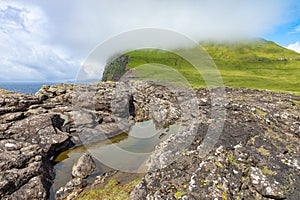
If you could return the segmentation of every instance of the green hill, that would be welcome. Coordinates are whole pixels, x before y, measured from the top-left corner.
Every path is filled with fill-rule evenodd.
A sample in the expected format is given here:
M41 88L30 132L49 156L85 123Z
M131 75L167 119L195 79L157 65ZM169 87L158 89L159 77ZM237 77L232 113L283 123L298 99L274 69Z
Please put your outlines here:
M267 89L275 91L290 92L300 96L300 54L282 47L272 42L259 39L254 40L250 40L233 43L234 42L207 42L201 43L202 48L212 57L222 76L223 80L225 86L261 89ZM173 53L160 50L151 50L138 50L126 53L129 58L129 62L126 68L135 68L134 72L136 76L143 77L151 77L151 79L160 79L165 78L170 80L175 79L179 74L186 78L193 87L207 87L203 79L192 65L184 59ZM176 72L169 73L172 71L162 66L151 64L158 63L172 68Z
M237 87L241 87L261 89L267 89L275 91L279 91L292 92L300 96L300 54L282 47L272 42L261 40L253 42L245 42L233 44L203 44L203 48L215 59L215 62L222 75L225 86Z

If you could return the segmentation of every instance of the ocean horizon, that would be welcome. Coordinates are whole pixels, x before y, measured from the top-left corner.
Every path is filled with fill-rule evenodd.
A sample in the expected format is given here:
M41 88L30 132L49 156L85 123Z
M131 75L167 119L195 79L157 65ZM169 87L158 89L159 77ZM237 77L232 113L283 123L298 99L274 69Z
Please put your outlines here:
M18 92L28 94L34 94L44 85L55 85L60 83L62 82L0 82L0 88L9 91L14 92Z
M7 82L0 82L0 89L3 89L12 92L18 92L28 94L34 94L44 85L48 85L50 86L63 83L66 84L86 84L100 81L97 79L88 79L86 80L77 80L55 81L47 81L43 82L39 81L31 81Z

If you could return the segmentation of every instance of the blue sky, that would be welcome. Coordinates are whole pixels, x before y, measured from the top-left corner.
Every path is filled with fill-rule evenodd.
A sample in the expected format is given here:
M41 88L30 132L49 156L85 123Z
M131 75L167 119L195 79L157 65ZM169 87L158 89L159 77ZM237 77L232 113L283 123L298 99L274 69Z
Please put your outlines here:
M285 11L283 14L283 21L276 26L275 26L269 31L264 34L260 35L262 37L275 42L281 45L282 46L286 47L292 44L296 44L298 43L298 47L297 44L295 48L294 50L298 50L299 53L300 51L300 43L299 45L300 39L300 1L298 0L289 0L291 1L286 1L287 8L286 6Z
M248 37L262 37L300 52L300 0L169 0L129 0L125 1L117 0L88 0L84 1L78 0L50 0L46 1L34 0L21 1L15 0L0 0L0 81L46 81L57 80L62 81L75 79L80 66L95 47L102 42L113 36L123 32L145 27L169 29L185 35L196 41L208 39L221 40L230 40Z

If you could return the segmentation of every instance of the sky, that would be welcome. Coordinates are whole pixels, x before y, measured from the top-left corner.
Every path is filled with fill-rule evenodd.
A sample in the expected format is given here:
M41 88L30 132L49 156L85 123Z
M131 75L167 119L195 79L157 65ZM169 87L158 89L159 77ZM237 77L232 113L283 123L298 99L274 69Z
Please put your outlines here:
M0 81L66 81L75 79L81 65L92 51L100 44L109 39L124 32L142 28L155 28L172 30L184 35L196 41L211 39L212 40L231 40L249 37L261 37L275 42L283 46L300 52L300 0L294 0L125 0L87 0L83 1L75 0L50 0L46 1L36 0L0 0Z

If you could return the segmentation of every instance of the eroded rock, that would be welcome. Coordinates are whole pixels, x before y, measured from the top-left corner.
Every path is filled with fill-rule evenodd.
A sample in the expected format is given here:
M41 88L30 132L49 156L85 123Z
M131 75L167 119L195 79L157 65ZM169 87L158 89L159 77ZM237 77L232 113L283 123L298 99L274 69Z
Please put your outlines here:
M85 180L81 178L75 178L73 179L67 183L65 187L60 188L56 193L56 199L61 200L59 199L64 199L69 200L74 199L83 189L87 184Z
M153 171L147 173L142 181L131 194L131 199L288 199L293 200L299 198L300 194L298 187L300 178L299 164L300 156L300 141L295 133L299 125L300 107L292 102L299 101L299 97L263 91L244 89L236 89L226 88L227 97L230 101L226 108L227 116L222 132L211 152L207 153L208 149L200 149L212 121L210 117L209 94L201 89L197 91L197 95L200 100L200 110L203 115L199 115L199 121L197 133L191 142L186 148L176 151L173 147L183 138L189 135L188 130L178 136L171 137L156 147L157 151L150 159L148 164ZM182 155L178 158L174 159L176 152ZM163 163L174 160L167 165ZM203 153L207 156L202 157Z
M72 176L76 178L82 178L82 179L87 177L93 173L96 168L95 162L94 161L92 157L88 154L83 154L77 161L73 166L72 169Z
M207 89L199 89L192 92L175 87L160 85L149 82L110 82L76 86L64 84L53 86L45 86L35 95L27 95L15 93L0 93L0 199L12 199L20 197L22 193L26 194L23 199L44 199L48 198L49 190L54 174L50 161L56 154L72 146L71 139L78 145L84 142L92 142L114 136L131 127L134 122L153 119L159 127L167 126L179 121L183 127L189 127L176 136L172 136L156 147L157 153L152 156L148 164L154 171L149 172L131 194L131 199L280 199L284 198L293 200L299 198L300 174L300 143L299 139L300 115L300 97L284 94L255 90L226 88L227 101L222 105L217 95L211 95ZM220 136L210 152L205 152L208 148L201 148L207 132L214 122L213 115L217 112L226 109L226 120ZM66 198L73 198L85 185L81 178L75 178L69 182L68 189L61 189L60 196ZM94 166L92 162L85 167L82 166L76 170L75 177L85 177L92 173ZM176 144L183 141L190 143L184 148L179 148ZM191 121L195 121L194 128L191 128ZM178 153L180 157L171 157ZM69 195L73 190L75 195ZM222 115L215 115L217 119Z

